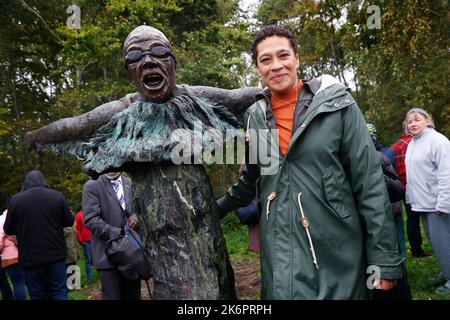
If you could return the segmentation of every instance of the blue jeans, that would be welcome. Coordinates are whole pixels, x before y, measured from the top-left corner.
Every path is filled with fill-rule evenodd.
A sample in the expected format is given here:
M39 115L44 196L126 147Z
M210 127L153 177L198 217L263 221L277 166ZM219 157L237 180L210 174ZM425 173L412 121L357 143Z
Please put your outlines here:
M2 295L2 299L5 300L13 300L13 293L9 284L5 271L1 268L0 269L0 290Z
M14 292L14 299L17 300L26 300L25 279L24 271L22 266L18 263L15 264L11 265L10 265L4 269L11 280L13 286Z
M92 271L92 249L91 242L83 242L82 245L84 253L85 263L85 268L87 280L88 281L92 280L93 276Z
M28 290L32 300L68 300L68 292L66 282L67 278L65 260L41 265L30 267L24 267L26 283L27 283Z

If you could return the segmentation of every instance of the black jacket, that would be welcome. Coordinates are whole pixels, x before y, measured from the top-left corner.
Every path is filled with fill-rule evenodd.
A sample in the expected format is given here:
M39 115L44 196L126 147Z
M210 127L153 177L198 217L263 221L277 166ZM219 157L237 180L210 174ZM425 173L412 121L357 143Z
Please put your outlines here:
M35 266L66 259L66 246L63 231L63 227L73 226L74 218L67 204L61 194L56 191L49 188L42 173L38 171L30 171L26 176L22 191L13 196L8 207L8 214L5 222L4 229L5 233L9 235L16 235L18 243L19 253L19 259L25 267Z
M377 151L381 163L382 171L383 169L384 178L388 192L390 201L392 203L399 201L403 198L403 191L401 187L401 183L399 178L396 173L394 168L391 164L387 156L380 151Z

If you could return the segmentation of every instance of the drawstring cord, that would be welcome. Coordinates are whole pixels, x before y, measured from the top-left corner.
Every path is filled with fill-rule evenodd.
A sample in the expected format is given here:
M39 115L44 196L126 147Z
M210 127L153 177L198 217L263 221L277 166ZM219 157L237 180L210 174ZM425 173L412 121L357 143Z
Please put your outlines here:
M273 192L267 197L268 202L267 200L266 215L267 220L269 219L270 209L270 205L271 201L275 198L276 194L277 193Z
M319 269L313 244L312 239L310 235L309 229L309 222L307 218L305 216L302 207L300 198L302 194L301 191L298 195L298 203L299 205L302 218L301 217L300 221L305 229L306 231L309 242L311 254L312 254L313 262L317 270Z
M245 139L248 143L250 140L250 135L249 131L250 121L251 116L249 115L247 122L247 128L245 136Z

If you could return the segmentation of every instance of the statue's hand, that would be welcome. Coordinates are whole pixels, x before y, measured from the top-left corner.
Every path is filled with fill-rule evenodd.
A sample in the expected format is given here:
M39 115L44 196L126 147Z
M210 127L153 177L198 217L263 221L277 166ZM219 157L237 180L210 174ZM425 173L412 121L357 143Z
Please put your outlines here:
M34 132L27 132L24 137L24 143L26 147L28 150L29 151L36 148L36 141Z

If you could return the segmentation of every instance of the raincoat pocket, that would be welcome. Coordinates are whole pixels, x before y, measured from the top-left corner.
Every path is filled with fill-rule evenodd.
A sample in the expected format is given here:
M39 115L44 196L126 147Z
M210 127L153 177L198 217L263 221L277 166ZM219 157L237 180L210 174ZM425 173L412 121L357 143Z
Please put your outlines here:
M329 205L334 209L334 213L338 215L341 219L350 216L350 213L344 205L343 200L340 189L332 170L329 168L324 171L323 180L324 189L326 198Z

